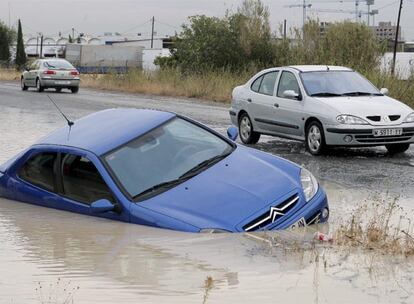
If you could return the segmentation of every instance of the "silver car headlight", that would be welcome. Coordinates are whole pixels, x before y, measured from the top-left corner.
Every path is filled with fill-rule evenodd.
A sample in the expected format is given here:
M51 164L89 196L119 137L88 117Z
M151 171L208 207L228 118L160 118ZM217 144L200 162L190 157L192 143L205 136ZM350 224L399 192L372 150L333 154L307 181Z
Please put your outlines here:
M414 112L410 114L409 114L404 121L404 122L409 123L414 122Z
M303 168L301 170L301 182L305 197L305 198L307 202L311 200L315 195L318 191L319 185L316 179L311 172Z
M343 114L338 116L337 116L336 120L340 123L342 124L359 125L365 125L369 124L367 121L361 118L355 116Z
M221 229L211 228L205 228L207 229L202 229L198 232L203 233L211 234L222 233L229 233L229 231Z

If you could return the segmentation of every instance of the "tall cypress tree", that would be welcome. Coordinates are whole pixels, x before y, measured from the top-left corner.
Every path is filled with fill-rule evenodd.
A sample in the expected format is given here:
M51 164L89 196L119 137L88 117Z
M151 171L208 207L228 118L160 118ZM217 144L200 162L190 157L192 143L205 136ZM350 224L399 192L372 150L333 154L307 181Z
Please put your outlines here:
M5 24L0 21L0 65L8 65L10 58L10 49L11 37L10 30Z
M16 55L16 59L15 61L18 68L19 68L23 67L26 63L26 59L27 60L25 51L24 47L22 30L20 18L18 21L18 27L17 42Z

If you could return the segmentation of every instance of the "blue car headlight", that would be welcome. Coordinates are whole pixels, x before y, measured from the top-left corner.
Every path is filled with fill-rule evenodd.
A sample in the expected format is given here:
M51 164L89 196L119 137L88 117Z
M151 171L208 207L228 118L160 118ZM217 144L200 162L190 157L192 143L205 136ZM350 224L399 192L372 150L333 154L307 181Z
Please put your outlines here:
M303 168L301 170L301 182L305 197L305 198L307 202L311 200L314 197L318 190L319 186L317 181L313 174L311 173L307 170Z

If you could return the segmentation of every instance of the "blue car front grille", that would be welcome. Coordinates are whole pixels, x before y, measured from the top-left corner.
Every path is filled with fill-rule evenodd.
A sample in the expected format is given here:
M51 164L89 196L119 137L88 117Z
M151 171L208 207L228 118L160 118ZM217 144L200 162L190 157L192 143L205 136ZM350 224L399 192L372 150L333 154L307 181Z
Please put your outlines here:
M247 232L255 231L264 228L269 225L274 223L287 214L291 210L295 207L299 200L299 195L295 194L276 206L272 206L271 208L261 215L243 226L243 230Z

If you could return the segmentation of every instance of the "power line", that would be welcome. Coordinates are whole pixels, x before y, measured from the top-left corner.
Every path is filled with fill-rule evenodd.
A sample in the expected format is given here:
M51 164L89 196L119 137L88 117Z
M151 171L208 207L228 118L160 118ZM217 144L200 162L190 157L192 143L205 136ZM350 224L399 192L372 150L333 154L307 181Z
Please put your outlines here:
M164 22L162 22L157 19L156 22L156 23L164 25L168 27L173 28L179 30L181 30L181 28L176 26L174 26Z
M382 10L383 9L391 6L399 2L398 0L396 1L394 1L390 3L378 8L378 10Z
M151 22L152 22L152 17L151 19L146 21L143 23L128 29L120 33L123 34L127 33L137 28L142 27L147 24Z

